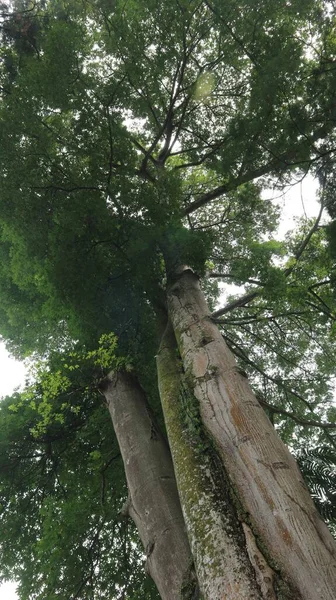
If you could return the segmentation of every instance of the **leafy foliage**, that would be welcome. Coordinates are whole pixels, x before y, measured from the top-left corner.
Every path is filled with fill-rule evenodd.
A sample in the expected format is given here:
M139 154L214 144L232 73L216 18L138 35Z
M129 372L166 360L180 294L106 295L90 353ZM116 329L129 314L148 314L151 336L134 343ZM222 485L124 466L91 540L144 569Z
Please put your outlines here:
M311 492L316 505L324 519L331 524L332 530L335 534L336 513L335 515L336 499L335 474L336 474L336 457L334 452L328 447L321 447L303 450L297 458L300 469L303 474Z
M298 454L306 446L333 448L335 413L332 401L335 371L335 290L333 250L327 240L333 239L333 228L307 222L282 243L276 239L279 211L263 192L266 186L282 187L294 174L315 173L322 185L321 197L333 217L335 123L335 13L329 2L322 0L226 0L182 0L170 3L165 0L94 0L90 3L79 0L17 0L1 12L0 125L0 334L19 357L32 354L41 361L34 387L1 404L1 563L4 574L21 578L21 598L154 598L156 593L140 572L141 557L134 531L117 516L127 492L111 426L94 387L102 369L129 364L137 371L156 411L160 414L154 359L166 314L165 285L179 264L190 264L203 279L210 303L214 308L221 279L242 287L243 296L232 297L219 320L222 333L250 377L259 397L283 438ZM312 486L316 463L302 458L302 465ZM329 470L323 467L317 486L329 485ZM322 511L333 498L322 491Z
M312 434L310 424L320 425L319 433L315 430L314 436L334 444L332 424L336 422L333 406L335 365L334 360L335 346L334 323L334 301L328 276L332 265L328 252L324 230L320 228L299 260L289 258L283 269L277 268L281 278L277 276L258 289L255 300L245 306L238 306L220 319L224 336L254 383L257 392L285 441L294 448L301 445L305 437L310 438ZM289 256L294 254L307 228L288 238L284 247Z
M49 364L41 364L35 371L35 381L21 393L2 401L0 408L1 484L1 545L2 577L15 577L20 581L19 592L22 598L125 598L157 598L157 592L142 570L143 556L135 529L120 513L127 496L127 491L121 458L111 423L94 382L103 367L113 365L120 368L126 362L115 355L116 339L111 335L102 339L100 349L85 353L74 350L65 355L54 355Z

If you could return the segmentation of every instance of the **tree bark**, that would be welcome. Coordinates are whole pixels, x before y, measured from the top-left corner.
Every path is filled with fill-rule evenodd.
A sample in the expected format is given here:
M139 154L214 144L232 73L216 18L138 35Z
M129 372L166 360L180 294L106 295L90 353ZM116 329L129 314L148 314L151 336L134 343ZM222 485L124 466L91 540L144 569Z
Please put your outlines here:
M210 447L205 451L204 441L197 437L198 422L193 412L194 397L189 394L179 364L176 342L170 323L163 337L157 360L159 387L167 431L172 453L178 489L193 556L201 593L205 600L273 600L274 596L263 594L256 580L256 575L248 556L243 529L232 501L226 483L217 471L215 479L211 473L212 460Z
M241 514L250 544L253 535L256 547L261 550L267 564L281 575L280 585L288 585L287 590L275 589L277 598L293 598L297 600L334 600L336 587L335 564L336 548L335 543L328 529L319 516L294 459L278 436L254 395L246 377L242 376L238 370L233 356L212 320L197 278L190 269L183 267L168 291L168 302L169 312L189 385L199 404L200 417L207 433L212 439L241 506ZM241 599L250 597L241 595Z
M125 510L135 523L145 550L147 571L154 581L163 600L179 600L185 598L184 588L188 587L192 564L191 554L178 495L171 457L167 442L154 422L143 391L135 377L128 373L110 373L100 387L106 399L124 463L129 495Z

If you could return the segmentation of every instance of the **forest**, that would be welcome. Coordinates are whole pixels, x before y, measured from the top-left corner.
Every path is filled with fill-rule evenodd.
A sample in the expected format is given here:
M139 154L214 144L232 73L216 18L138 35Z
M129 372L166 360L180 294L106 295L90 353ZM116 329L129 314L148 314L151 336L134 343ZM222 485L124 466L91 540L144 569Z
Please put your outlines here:
M13 356L30 361L30 370L25 387L0 402L0 581L16 580L19 600L334 600L336 587L336 409L335 398L336 314L336 8L334 0L11 0L0 2L0 336ZM278 234L285 190L307 179L318 186L319 216L301 217L282 239Z

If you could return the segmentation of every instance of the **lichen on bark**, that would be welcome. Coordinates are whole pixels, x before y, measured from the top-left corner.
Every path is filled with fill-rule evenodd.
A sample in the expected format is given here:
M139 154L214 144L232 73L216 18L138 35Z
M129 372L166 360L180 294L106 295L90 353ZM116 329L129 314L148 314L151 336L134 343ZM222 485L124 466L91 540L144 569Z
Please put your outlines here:
M189 375L190 386L199 403L201 419L205 429L215 442L216 449L242 506L262 554L278 573L276 597L312 600L334 600L336 555L334 541L318 514L293 458L274 430L254 395L246 378L238 372L234 357L226 345L218 328L212 320L197 277L190 269L181 267L168 289L168 307L170 317L181 355L184 369Z
M262 596L246 551L244 535L234 507L229 496L220 489L213 476L211 462L211 455L208 451L207 442L198 431L197 416L197 402L181 370L176 351L176 340L168 324L157 359L160 393L182 507L201 591L206 600L214 600L222 597L231 600L239 600L245 597L251 600L261 600ZM192 409L191 416L187 414L188 407ZM185 421L191 418L191 425Z

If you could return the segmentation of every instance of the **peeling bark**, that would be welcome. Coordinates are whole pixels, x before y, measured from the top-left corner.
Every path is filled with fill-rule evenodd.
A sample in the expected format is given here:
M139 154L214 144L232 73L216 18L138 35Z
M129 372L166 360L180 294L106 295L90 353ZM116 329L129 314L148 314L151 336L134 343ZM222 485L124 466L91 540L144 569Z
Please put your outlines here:
M172 462L168 444L154 422L146 401L145 395L135 377L128 373L111 373L105 380L101 390L106 398L123 459L129 493L129 498L122 511L134 520L146 553L146 570L154 581L163 600L181 600L185 597L181 588L187 583L191 572L191 554L178 495Z
M183 375L179 367L176 340L169 324L162 341L157 360L160 395L172 454L179 493L201 592L205 600L267 600L267 596L262 595L246 550L246 543L243 530L236 513L228 490L220 486L211 473L211 457L197 443L188 429L184 413L186 409L184 402Z
M277 595L275 591L275 573L268 564L263 555L257 546L255 538L253 533L249 526L245 523L243 523L243 528L246 540L246 544L248 555L255 571L257 580L262 592L263 597L266 600L277 600Z
M254 534L257 545L266 559L289 585L287 592L278 592L277 598L291 597L297 600L334 600L336 587L335 564L336 549L334 541L328 529L319 516L294 459L276 433L253 393L247 379L239 373L234 357L226 345L217 327L212 320L197 278L190 269L185 268L171 285L168 294L169 312L189 384L198 401L201 418L206 430L214 442L222 462L245 512L250 531Z

